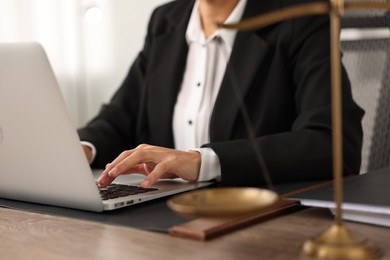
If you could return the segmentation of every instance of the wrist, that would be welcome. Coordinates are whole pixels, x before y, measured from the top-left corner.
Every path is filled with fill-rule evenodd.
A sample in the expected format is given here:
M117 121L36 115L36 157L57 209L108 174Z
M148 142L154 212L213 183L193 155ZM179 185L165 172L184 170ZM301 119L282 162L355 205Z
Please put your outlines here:
M196 181L198 180L201 167L201 161L202 161L201 157L201 153L198 151L193 150L189 150L188 152L191 156L191 162L193 162L194 168L193 167L194 171L193 178L190 179L190 181Z

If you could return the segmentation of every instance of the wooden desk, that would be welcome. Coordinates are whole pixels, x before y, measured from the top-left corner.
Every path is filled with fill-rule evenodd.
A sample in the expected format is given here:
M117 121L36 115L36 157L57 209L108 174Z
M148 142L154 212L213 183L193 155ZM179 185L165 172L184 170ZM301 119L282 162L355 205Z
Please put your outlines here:
M300 259L300 251L302 243L308 238L314 236L328 228L332 221L332 217L328 210L320 209L307 209L254 225L217 238L209 241L204 242L172 237L166 234L150 232L128 228L34 213L8 209L0 208L0 259L133 259L200 259L204 260L213 259L223 260L232 259ZM384 259L390 259L390 229L355 223L346 223L353 231L361 233L368 239L380 246L385 254Z

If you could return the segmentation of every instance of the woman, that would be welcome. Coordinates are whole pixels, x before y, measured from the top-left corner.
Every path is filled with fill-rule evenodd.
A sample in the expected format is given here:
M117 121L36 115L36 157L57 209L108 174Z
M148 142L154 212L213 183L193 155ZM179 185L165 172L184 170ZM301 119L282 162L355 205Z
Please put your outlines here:
M305 2L301 0L262 1L252 0L178 0L159 7L152 14L144 47L133 64L125 80L108 105L83 129L79 130L81 140L89 142L85 148L87 155L91 160L91 147L97 150L92 166L106 168L99 180L100 186L105 187L121 174L141 173L147 175L141 185L148 188L159 179L179 177L189 181L221 180L222 184L234 186L254 186L264 183L263 174L252 145L257 145L261 150L273 182L281 182L324 179L332 178L330 94L329 22L328 16L313 16L289 20L248 32L238 32L218 28L217 23L231 23L266 12ZM342 75L344 126L344 169L346 174L359 173L362 139L361 121L363 112L352 99L350 83L344 70ZM256 137L255 144L250 141L233 85L238 85ZM226 70L227 61L231 70Z

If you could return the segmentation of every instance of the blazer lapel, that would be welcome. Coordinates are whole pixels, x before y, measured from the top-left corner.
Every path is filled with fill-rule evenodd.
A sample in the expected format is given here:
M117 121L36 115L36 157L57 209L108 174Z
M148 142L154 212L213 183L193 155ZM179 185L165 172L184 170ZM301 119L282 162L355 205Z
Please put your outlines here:
M253 33L249 32L239 32L237 36L227 69L214 107L210 124L210 138L212 142L227 140L231 138L232 131L235 120L242 104L242 100L251 86L253 80L268 50L268 45L260 37Z

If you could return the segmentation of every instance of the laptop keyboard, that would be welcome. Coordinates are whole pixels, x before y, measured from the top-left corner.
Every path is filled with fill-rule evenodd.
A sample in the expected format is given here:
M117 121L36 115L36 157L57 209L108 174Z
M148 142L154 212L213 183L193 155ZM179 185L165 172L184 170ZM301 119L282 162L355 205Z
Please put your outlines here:
M156 188L145 188L138 186L129 185L117 184L110 184L108 187L99 189L102 200L106 200L113 199L126 196L149 192L159 190Z

